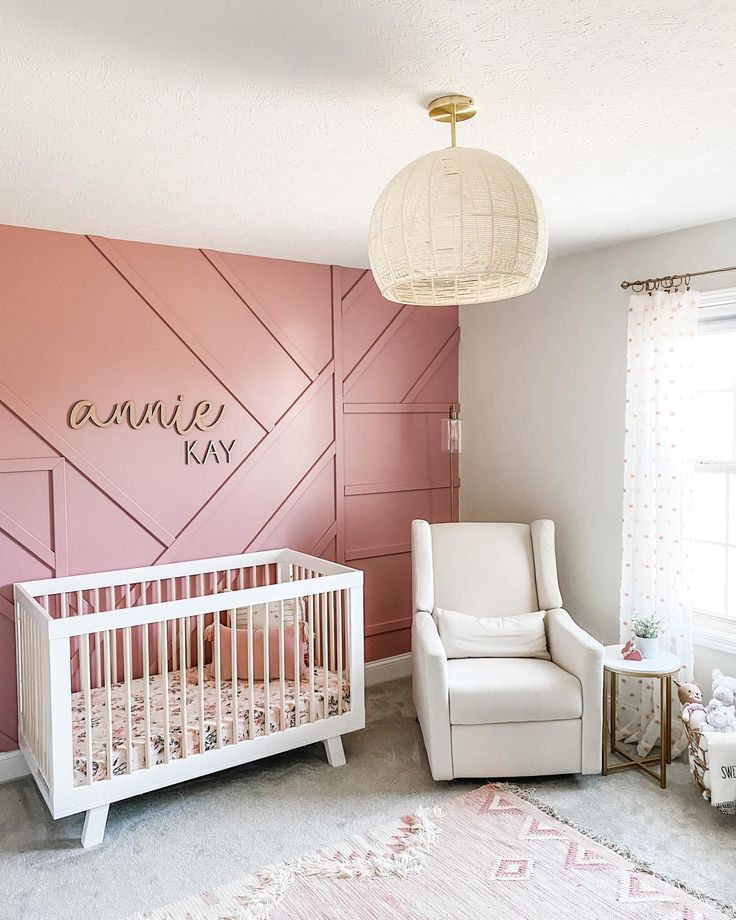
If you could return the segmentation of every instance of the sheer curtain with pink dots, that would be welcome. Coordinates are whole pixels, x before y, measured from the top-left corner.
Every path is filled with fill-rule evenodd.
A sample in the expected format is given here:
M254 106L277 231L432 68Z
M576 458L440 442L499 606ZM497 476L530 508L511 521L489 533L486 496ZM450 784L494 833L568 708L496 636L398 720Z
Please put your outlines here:
M622 643L631 637L631 620L638 615L654 613L664 623L659 648L676 653L684 663L679 679L691 680L693 663L692 610L689 605L690 563L687 539L692 498L695 455L693 424L695 392L695 343L699 297L698 292L656 292L631 296L629 304L627 358L626 418L623 506L623 551L620 610L620 636ZM619 699L619 740L637 744L639 756L647 755L659 738L659 686L649 679L622 678ZM673 708L673 754L680 753L685 743L677 706Z

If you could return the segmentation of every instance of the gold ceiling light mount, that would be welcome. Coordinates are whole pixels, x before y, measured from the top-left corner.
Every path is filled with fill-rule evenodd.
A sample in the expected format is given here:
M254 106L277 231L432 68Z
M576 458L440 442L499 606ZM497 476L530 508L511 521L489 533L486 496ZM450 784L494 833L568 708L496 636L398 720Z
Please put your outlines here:
M490 302L516 297L536 289L545 266L548 242L547 227L541 203L533 188L512 164L487 150L456 146L456 124L476 116L476 102L468 95L449 94L433 99L426 108L431 119L451 126L451 145L419 157L399 172L386 186L375 204L369 227L369 263L383 298L394 302L422 306L448 306Z
M478 111L474 101L470 96L456 94L452 94L439 97L431 101L428 106L429 118L442 123L449 123L451 127L451 146L456 147L456 124L474 117Z

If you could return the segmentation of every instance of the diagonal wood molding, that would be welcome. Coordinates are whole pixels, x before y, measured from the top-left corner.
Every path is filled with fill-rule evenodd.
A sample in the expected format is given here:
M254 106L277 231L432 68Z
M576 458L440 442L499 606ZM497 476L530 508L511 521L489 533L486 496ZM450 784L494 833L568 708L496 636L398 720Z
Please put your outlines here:
M281 504L268 519L258 532L242 551L247 552L269 538L269 537L285 519L289 513L303 497L319 476L334 459L336 455L336 449L334 441L315 462L286 497Z
M314 382L319 373L311 364L307 358L278 324L274 318L247 287L242 280L230 267L223 256L218 252L202 248L201 253L229 286L242 302L260 322L290 359Z
M332 541L336 539L338 530L339 529L337 521L334 521L320 538L310 551L310 555L322 556ZM345 560L336 560L340 562Z
M175 539L158 557L154 562L161 563L176 560L179 546L199 526L213 515L222 504L228 501L240 482L278 441L288 427L302 410L330 380L333 372L333 364L331 363L302 394L282 417L267 438L261 441L251 453L237 466L233 472L208 499L178 534Z
M446 359L451 352L458 346L460 339L460 329L456 328L439 350L435 356L402 399L402 403L413 403L434 374Z
M355 305L366 290L370 288L373 277L371 271L366 269L353 285L342 297L342 313L345 314Z
M43 563L55 570L56 556L54 552L40 541L20 524L0 509L0 530L4 532L12 539Z
M194 356L230 394L239 404L259 425L266 433L274 427L276 421L264 406L259 405L257 400L250 394L244 393L240 385L212 353L168 306L116 248L113 242L102 237L88 236L89 241L120 275L129 286L184 344Z
M343 391L346 396L352 387L373 363L378 357L386 346L410 317L416 308L406 304L396 314L365 353L348 374L344 381Z

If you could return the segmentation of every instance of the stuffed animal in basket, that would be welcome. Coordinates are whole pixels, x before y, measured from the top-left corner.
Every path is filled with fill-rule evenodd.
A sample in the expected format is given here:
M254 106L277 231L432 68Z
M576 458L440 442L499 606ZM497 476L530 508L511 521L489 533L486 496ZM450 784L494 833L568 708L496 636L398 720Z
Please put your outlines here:
M682 683L675 681L678 688L678 699L682 707L682 718L683 722L689 725L693 730L700 731L706 720L706 710L702 702L702 692L696 683Z
M723 674L719 669L714 669L712 676L712 697L726 706L733 706L736 701L736 678L730 677Z
M733 706L726 706L717 699L712 699L706 709L706 713L705 722L702 727L702 731L721 732L732 732L736 731L736 715Z

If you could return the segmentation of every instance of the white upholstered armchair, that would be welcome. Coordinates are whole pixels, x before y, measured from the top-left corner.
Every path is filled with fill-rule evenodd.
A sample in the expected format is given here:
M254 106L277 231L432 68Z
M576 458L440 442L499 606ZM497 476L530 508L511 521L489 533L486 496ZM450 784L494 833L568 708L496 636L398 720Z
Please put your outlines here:
M412 524L413 601L413 696L434 780L447 780L460 777L500 777L570 773L600 773L601 765L603 647L578 626L563 608L557 576L553 521L540 519L528 525L508 523L465 523L433 524L417 519ZM543 610L549 661L536 658L447 658L433 615L437 607L482 617L509 616Z

